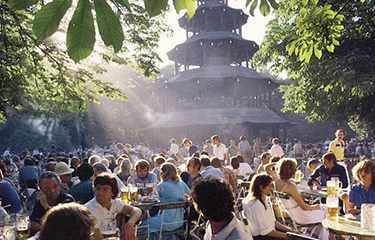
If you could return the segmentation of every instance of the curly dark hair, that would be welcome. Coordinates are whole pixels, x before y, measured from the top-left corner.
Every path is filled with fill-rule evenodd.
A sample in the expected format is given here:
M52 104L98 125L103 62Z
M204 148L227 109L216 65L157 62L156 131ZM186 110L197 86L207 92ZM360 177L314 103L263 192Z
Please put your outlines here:
M113 195L112 194L112 199L114 199L118 196L119 192L119 190L116 179L113 175L107 172L106 172L98 175L94 180L94 187L98 186L99 185L107 185L111 187Z
M68 203L66 204L61 204L50 209L45 215L43 219L40 233L39 240L48 240L52 239L57 240L90 240L92 231L94 230L94 218L88 209L82 205L75 203Z
M221 179L216 178L212 177L208 177L200 180L193 186L192 193L192 197L193 201L197 204L198 208L206 218L210 220L217 221L229 220L233 216L234 208L234 197L229 185Z

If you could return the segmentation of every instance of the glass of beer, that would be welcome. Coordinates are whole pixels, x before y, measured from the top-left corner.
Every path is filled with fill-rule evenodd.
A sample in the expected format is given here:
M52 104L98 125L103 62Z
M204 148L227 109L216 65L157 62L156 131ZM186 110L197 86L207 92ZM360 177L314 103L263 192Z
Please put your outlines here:
M16 214L16 227L17 235L20 236L28 236L29 224L29 216L27 214L19 213L20 214Z
M120 196L121 200L127 204L128 202L129 204L129 188L127 187L125 187L121 192Z
M14 218L6 218L4 221L4 223L2 229L2 237L7 240L16 240L17 235L16 232L16 224L14 220Z
M332 197L337 197L337 186L335 181L330 180L328 181L327 182L327 196Z
M327 197L326 206L327 217L330 219L337 220L339 211L339 202L338 197Z
M129 187L130 197L130 201L134 203L137 203L139 201L138 196L138 188L136 186L130 185Z

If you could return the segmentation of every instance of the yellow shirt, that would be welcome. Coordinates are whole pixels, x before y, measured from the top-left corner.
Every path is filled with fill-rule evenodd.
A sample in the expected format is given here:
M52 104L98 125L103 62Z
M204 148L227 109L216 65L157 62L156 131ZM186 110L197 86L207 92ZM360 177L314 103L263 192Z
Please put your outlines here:
M335 157L336 157L337 161L342 161L344 158L344 151L345 147L337 138L330 142L329 146L328 151L334 153Z

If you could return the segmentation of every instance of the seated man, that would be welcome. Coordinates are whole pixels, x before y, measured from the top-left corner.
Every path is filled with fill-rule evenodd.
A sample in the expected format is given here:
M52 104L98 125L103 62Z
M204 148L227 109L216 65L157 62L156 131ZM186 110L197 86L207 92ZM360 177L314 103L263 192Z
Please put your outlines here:
M56 173L47 171L42 174L39 179L39 187L41 191L37 193L37 200L33 209L32 213L30 217L31 223L31 234L33 234L40 230L41 219L50 208L59 204L64 203L73 202L74 198L69 194L63 193L60 179Z
M17 213L22 210L22 203L19 196L17 192L17 190L13 183L8 181L4 179L4 172L6 172L5 166L1 165L0 168L0 201L1 199L3 205L6 209L8 212L12 214Z
M135 225L139 220L143 212L138 208L128 205L116 198L119 192L118 186L114 176L109 173L101 173L95 178L94 183L94 187L95 197L84 205L90 210L96 220L96 228L100 230L101 234L112 234L116 233L117 229L117 225L116 220L118 214L122 214L131 218L122 226L122 231L125 235L125 239L135 239Z
M136 175L130 176L127 182L129 184L133 184L142 189L150 188L149 187L145 185L152 184L154 189L158 182L157 177L154 173L150 172L150 164L145 160L138 160L135 165L136 173ZM144 195L150 194L149 192L145 192L141 191L141 194Z
M224 175L222 171L219 169L212 166L211 167L211 162L208 155L202 155L200 161L201 159L201 170L200 175L204 178L211 176L211 177L215 177L224 179Z
M337 163L336 158L334 154L330 152L327 153L322 156L323 164L317 168L309 178L308 183L308 185L312 188L313 185L317 185L321 187L326 187L327 183L327 181L334 177L338 177L342 184L342 188L347 188L349 184L348 181L348 175L347 171L345 167ZM320 177L320 181L318 180Z
M252 237L250 233L245 231L245 225L237 219L234 214L234 199L233 194L230 189L230 186L221 179L208 177L200 180L194 185L193 184L192 197L195 208L209 221L204 238L206 240L216 239L225 240L252 240Z

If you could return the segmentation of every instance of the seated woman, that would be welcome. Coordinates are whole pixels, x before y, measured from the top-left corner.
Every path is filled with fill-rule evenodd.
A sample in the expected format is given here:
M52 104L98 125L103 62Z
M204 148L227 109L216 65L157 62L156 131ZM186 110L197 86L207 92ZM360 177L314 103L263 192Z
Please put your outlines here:
M161 167L161 183L158 184L157 189L160 198L160 202L163 203L182 201L184 201L187 194L191 191L188 187L178 176L176 168L173 164L169 163L164 163ZM184 214L183 209L168 209L150 218L143 223L145 224L149 224L150 233L155 233L159 232L162 228L163 231L171 231L176 229L182 226L183 222ZM163 223L160 221L163 214ZM165 224L163 227L160 225Z
M343 201L345 206L346 212L355 215L360 213L361 204L368 203L375 203L375 163L369 160L363 160L356 164L352 170L354 179L356 180L357 184L353 185L349 193L349 196L345 195L343 197Z
M319 223L324 219L325 215L325 211L321 208L319 204L314 205L310 205L304 202L303 198L298 191L295 183L291 180L295 173L297 168L297 164L296 160L292 159L284 158L278 162L277 166L279 178L275 181L276 191L287 193L291 197L288 199L282 199L284 205L288 212L290 216L296 223L301 224L308 224Z
M273 182L272 178L268 175L264 174L254 176L251 182L250 189L249 193L243 201L243 210L249 224L250 230L254 240L265 240L288 239L286 232L291 230L276 221L271 202L268 196L270 196L273 190Z
M126 204L120 200L116 198L119 192L118 186L114 176L108 173L102 173L95 177L94 183L94 187L95 197L84 205L88 208L95 218L96 222L96 228L98 228L102 234L106 234L110 235L116 233L117 229L116 219L119 214L125 215L130 217L128 221L122 227L122 232L126 235L125 239L134 239L135 235L135 225L141 217L142 213L140 209Z

